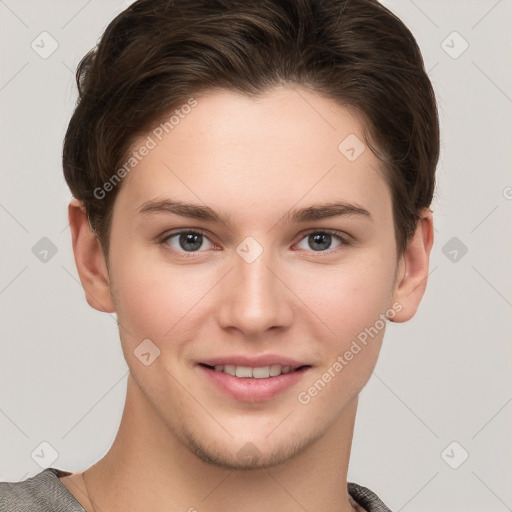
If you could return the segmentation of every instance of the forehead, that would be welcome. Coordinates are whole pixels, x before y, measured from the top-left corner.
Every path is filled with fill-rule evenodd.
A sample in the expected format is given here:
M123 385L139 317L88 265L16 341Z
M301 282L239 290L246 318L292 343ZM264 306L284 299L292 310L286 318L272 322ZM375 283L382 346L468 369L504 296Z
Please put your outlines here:
M124 179L115 206L134 212L146 201L171 197L182 201L206 204L212 208L248 217L272 215L296 204L304 206L310 203L343 200L381 210L390 208L389 191L382 174L381 164L364 143L364 127L361 119L347 108L304 88L280 87L254 98L227 91L218 91L195 98L196 104L175 114L171 113L133 144L131 151L138 152L143 145L151 147Z

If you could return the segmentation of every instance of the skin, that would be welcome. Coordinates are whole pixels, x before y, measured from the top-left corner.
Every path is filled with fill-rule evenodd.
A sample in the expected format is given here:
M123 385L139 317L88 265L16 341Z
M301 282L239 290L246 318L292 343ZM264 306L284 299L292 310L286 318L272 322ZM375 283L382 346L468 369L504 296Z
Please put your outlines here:
M114 206L108 267L100 246L87 221L82 205L74 199L68 209L76 264L88 303L97 310L117 313L122 347L129 369L125 407L117 437L107 454L84 473L74 473L61 479L87 511L142 510L254 511L259 510L346 512L353 509L345 488L358 395L374 370L384 333L384 328L305 405L296 398L327 372L363 330L374 325L382 313L400 307L391 321L405 322L414 316L426 286L433 235L432 213L425 209L404 254L397 260L391 197L380 162L368 148L354 161L349 161L337 147L351 133L364 141L362 121L347 109L307 89L282 86L253 99L224 90L197 97L198 104L124 179ZM274 398L258 403L236 401L211 385L195 364L203 358L236 354L256 355L269 353L284 355L312 365L298 383ZM145 202L172 198L231 215L230 224L187 218L168 213L141 214L138 210ZM289 210L340 200L366 209L370 215L345 215L297 224L281 219ZM164 239L177 228L200 229L207 234L198 250L187 253L177 237ZM248 235L256 239L264 252L249 264L235 250ZM148 337L160 349L160 356L146 367L133 352ZM332 237L321 250L307 235L327 229L341 232L347 243ZM241 459L236 453L248 445L254 456ZM147 135L134 143L136 149Z

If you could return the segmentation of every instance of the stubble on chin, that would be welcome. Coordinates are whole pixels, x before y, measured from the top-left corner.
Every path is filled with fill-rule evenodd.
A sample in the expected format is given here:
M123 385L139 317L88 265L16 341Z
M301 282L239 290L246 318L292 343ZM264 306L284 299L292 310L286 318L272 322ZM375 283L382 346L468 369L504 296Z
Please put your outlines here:
M203 442L198 436L185 428L182 433L186 443L191 452L204 462L219 468L226 469L232 471L252 471L268 469L278 466L294 458L300 454L316 441L316 438L308 438L301 433L296 433L282 441L281 445L274 446L271 451L263 451L255 444L248 442L244 444L234 452L225 450L221 446ZM321 437L320 433L317 437Z

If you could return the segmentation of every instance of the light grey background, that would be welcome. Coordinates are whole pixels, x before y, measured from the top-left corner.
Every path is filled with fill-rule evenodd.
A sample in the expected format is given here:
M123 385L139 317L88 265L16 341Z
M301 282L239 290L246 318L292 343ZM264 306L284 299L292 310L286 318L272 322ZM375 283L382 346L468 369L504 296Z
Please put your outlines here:
M361 394L349 478L376 491L394 511L512 511L512 436L511 335L512 327L511 232L512 186L511 164L512 106L512 0L385 0L385 4L407 24L417 38L438 97L442 132L442 153L438 171L438 188L434 205L436 238L431 260L431 274L425 298L416 317L408 323L389 326L375 374ZM115 316L97 312L87 305L77 276L71 249L66 207L71 196L62 177L60 157L62 140L76 97L73 72L84 53L92 47L110 20L131 2L116 0L0 0L0 207L1 249L0 296L1 318L0 351L0 480L19 481L40 472L43 464L81 472L102 457L115 438L124 402L127 370L118 339ZM51 39L40 40L45 30L59 43L56 52L44 59L30 47L34 40L40 52L51 49ZM55 255L36 244L45 236L56 246ZM37 458L42 448L46 459Z

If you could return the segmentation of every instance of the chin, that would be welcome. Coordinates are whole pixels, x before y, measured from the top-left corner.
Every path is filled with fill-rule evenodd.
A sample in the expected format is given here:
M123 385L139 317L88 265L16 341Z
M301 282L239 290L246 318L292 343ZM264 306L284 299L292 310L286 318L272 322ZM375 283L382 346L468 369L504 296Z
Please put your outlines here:
M215 443L214 439L205 443L203 435L198 435L188 432L183 433L189 448L199 459L208 464L225 469L239 471L261 470L281 465L303 452L309 445L313 444L314 439L307 439L301 434L292 439L288 436L284 439L280 439L277 444L272 444L265 440L266 447L259 442L227 440L227 443Z

